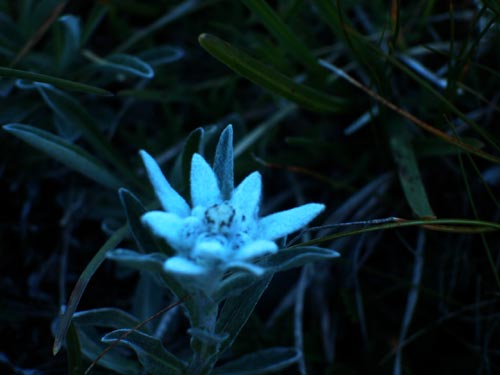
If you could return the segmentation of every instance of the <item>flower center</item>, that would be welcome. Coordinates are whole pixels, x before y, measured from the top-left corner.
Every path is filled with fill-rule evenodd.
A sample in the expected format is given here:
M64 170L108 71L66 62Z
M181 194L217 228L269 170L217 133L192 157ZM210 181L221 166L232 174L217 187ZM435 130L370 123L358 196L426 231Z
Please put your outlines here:
M207 225L209 232L214 233L218 233L226 235L230 234L234 229L232 228L236 212L235 208L227 202L222 202L224 203L214 205L208 208L205 212L205 221Z

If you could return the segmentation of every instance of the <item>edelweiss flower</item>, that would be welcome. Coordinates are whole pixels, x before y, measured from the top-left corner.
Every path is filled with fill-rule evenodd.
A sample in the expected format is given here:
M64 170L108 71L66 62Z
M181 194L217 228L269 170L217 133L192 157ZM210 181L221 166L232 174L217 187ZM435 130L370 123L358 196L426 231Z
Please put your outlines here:
M278 247L274 241L296 231L306 225L324 210L324 205L313 203L259 218L259 212L262 187L261 174L256 171L244 179L237 187L233 189L232 128L229 124L221 137L216 154L216 159L213 170L200 154L193 154L191 165L190 179L191 206L171 186L152 157L145 151L140 152L152 185L164 211L153 211L142 215L142 222L156 235L165 239L178 254L164 261L164 270L168 272L205 280L209 275L212 279L221 277L228 269L237 269L261 275L265 270L253 263L254 259L278 252ZM221 165L227 170L217 174ZM219 152L224 148L227 152Z

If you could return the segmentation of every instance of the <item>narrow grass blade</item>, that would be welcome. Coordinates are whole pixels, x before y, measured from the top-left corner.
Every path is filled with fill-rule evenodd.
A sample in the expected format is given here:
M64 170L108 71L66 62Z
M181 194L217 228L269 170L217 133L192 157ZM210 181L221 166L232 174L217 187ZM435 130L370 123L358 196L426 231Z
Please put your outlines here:
M69 375L83 375L83 370L82 355L78 333L77 329L75 328L73 324L70 324L67 337L67 350L68 372Z
M138 189L143 189L143 185L138 182L135 176L127 165L123 161L121 157L110 142L105 138L96 122L85 107L74 98L64 92L49 86L47 87L41 85L37 85L38 90L47 104L61 120L71 123L75 127L81 130L83 135L98 153L99 153L105 158L128 180L135 183Z
M124 238L128 231L127 226L124 226L119 229L110 237L93 257L80 276L70 296L68 304L59 321L56 330L55 338L53 346L53 354L56 355L60 350L71 322L72 317L86 288L91 278L105 259L107 251L114 249Z
M308 71L311 76L319 78L324 75L320 70L315 57L308 48L283 21L280 17L266 1L262 0L244 0L243 2L261 21L271 34L279 41L280 45L300 63L302 63Z
M409 129L402 124L400 124L398 119L393 118L393 121L389 121L387 128L389 133L390 145L394 159L398 168L398 175L407 201L410 206L417 217L433 217L435 216L428 200L424 185L420 173L416 157L414 152Z
M64 140L64 139L50 133L25 124L8 124L3 127L4 130L10 133L69 167L90 178L104 186L113 189L117 189L123 185L121 181L105 168L106 167L91 155L81 148Z
M0 77L6 77L30 80L36 82L51 84L59 88L64 89L98 95L109 96L113 95L112 93L104 89L89 85L48 75L4 67L0 67Z
M415 255L411 288L408 293L406 307L401 327L399 339L399 343L404 343L414 314L414 312L417 304L422 275L424 260L425 236L425 232L419 231L418 242L415 251ZM398 345L396 349L394 366L393 369L393 375L401 375L402 371L401 367L402 357L402 346Z
M215 36L207 34L201 34L199 37L199 43L205 50L238 74L258 85L272 92L298 104L303 107L318 112L324 112L337 113L346 110L346 101L338 97L332 96L296 82L272 68L257 60L238 49L221 39Z

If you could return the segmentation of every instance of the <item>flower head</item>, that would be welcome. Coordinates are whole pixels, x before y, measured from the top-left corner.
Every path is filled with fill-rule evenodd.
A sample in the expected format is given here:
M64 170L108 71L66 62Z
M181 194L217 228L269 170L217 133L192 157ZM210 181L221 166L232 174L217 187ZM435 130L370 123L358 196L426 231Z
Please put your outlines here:
M202 284L209 277L214 279L220 278L227 270L236 269L260 275L265 271L254 263L254 259L278 252L278 247L274 241L300 229L306 225L324 210L324 205L313 203L259 218L259 210L262 188L261 173L255 172L249 175L235 188L233 182L232 128L230 124L223 132L218 144L213 169L200 154L194 154L191 162L190 183L191 205L178 193L174 190L164 176L155 160L145 151L140 152L149 178L163 209L162 211L152 211L142 215L142 222L156 235L165 239L178 254L165 260L164 267L165 271L199 280Z

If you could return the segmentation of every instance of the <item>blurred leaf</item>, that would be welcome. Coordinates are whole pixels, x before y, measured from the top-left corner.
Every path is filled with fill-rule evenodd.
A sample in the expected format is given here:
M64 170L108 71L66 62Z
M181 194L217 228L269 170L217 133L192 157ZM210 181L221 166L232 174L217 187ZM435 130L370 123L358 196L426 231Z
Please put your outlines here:
M59 18L56 25L60 25L62 27L57 28L53 28L59 32L54 33L57 43L57 52L56 50L58 69L61 71L65 71L79 54L81 39L80 19L72 15L64 15Z
M123 375L135 375L140 374L141 368L137 360L129 358L121 354L109 352L99 359L98 365L107 369ZM95 332L88 332L84 329L79 329L79 334L81 343L82 351L86 358L92 361L96 358L98 358L105 349L106 351L106 346L100 342L99 337L95 336Z
M83 29L81 37L81 46L85 46L87 42L92 35L108 11L110 7L105 3L96 2L92 8L89 15L86 19Z
M62 89L65 89L98 95L106 95L104 96L112 95L109 91L96 87L92 86L69 80L59 78L47 75L3 67L0 67L0 77L11 77L45 83L53 85Z
M135 351L144 369L148 374L155 375L168 375L183 374L186 364L164 348L160 340L157 338L138 331L131 331L127 329L118 329L103 336L102 341L108 343L112 343L119 339L119 344L126 345Z
M115 249L108 252L107 257L109 259L115 261L133 269L142 271L146 271L154 273L163 273L163 264L167 258L167 256L163 254L159 253L155 253L143 254L132 250L124 249L118 248L120 249Z
M228 125L221 133L216 149L213 166L213 170L217 178L223 201L224 200L230 200L234 189L234 172L233 170L234 166L233 143L233 132L232 125Z
M104 186L113 189L119 188L123 183L112 174L95 158L79 147L68 142L61 138L50 133L27 125L19 124L9 124L2 127L8 132L64 164L70 168L75 170Z
M459 152L463 152L465 151L443 140L438 138L433 138L428 137L416 139L412 142L415 154L418 158L423 157L440 157L452 155L455 155ZM483 142L476 138L466 137L462 137L461 140L474 148L481 149L485 146Z
M289 248L281 249L276 253L268 256L264 258L256 264L265 268L267 272L281 272L293 268L298 267L311 262L329 260L339 257L341 255L336 251L324 248L309 246L298 246Z
M117 328L130 327L130 328L134 327L140 323L138 319L124 311L117 308L99 308L76 312L73 316L73 322L79 327L85 326L106 327Z
M68 364L67 366L69 375L83 375L83 370L82 355L78 333L77 329L71 324L68 331L66 346L67 348L67 358Z
M237 296L231 297L226 300L225 301L216 324L216 332L219 334L229 334L228 339L221 344L220 353L232 346L235 339L253 311L260 298L272 279L272 275L267 275Z
M429 203L421 176L416 157L413 150L412 141L409 129L397 120L393 118L387 125L390 139L390 144L394 159L398 167L398 175L407 201L416 216L421 218L426 217L436 217Z
M150 25L133 33L129 38L116 48L115 53L125 51L142 39L159 29L176 20L191 13L204 5L209 3L209 1L191 0L186 0L169 10Z
M68 329L71 322L72 317L75 312L87 285L93 275L105 259L108 251L116 247L124 238L128 230L128 228L124 226L115 232L105 243L94 256L88 264L80 276L72 292L66 307L66 309L63 313L57 327L53 347L53 354L55 355L59 352Z
M182 194L188 192L189 186L191 163L192 157L194 153L203 154L203 145L205 132L203 128L199 127L192 131L187 137L184 145L179 155L178 155L169 180L171 182L174 189Z
M330 112L337 113L347 110L347 102L343 99L329 95L304 85L297 83L274 69L264 64L217 37L207 34L201 34L199 37L199 43L206 51L240 75L248 79L254 83L267 89L272 92L296 103L305 108L319 112Z
M162 246L158 243L153 235L142 224L140 220L141 216L147 211L136 196L126 189L122 188L119 192L121 202L126 214L130 230L134 239L142 252L147 253L161 252L171 256L174 254L173 250L167 246Z
M197 328L189 328L187 332L193 337L197 338L197 339L210 345L217 345L221 343L228 338L228 334L221 334L221 335L210 332Z
M143 78L150 78L154 77L154 71L151 66L139 58L131 55L123 54L115 54L109 56L104 59L99 59L98 62L99 65L110 69L118 72L125 73L138 77Z
M281 18L265 0L244 0L243 2L252 12L256 14L268 30L279 42L281 46L299 62L303 64L312 76L317 78L325 76L324 74L320 69L315 57L304 43L298 39L292 30L285 24Z
M52 87L37 85L38 90L49 107L63 120L71 124L81 130L84 137L89 141L96 151L104 157L125 177L130 181L134 182L143 188L142 184L138 184L135 175L131 172L129 167L122 162L121 158L117 153L112 145L102 134L97 124L84 107L72 97L65 93Z
M300 358L300 354L295 348L279 347L265 349L245 355L237 359L228 362L214 370L215 375L256 375L269 373L284 369L297 362Z
M179 60L185 55L184 50L178 47L169 46L168 44L163 46L159 46L139 53L138 57L146 63L152 66L157 66L171 63Z

